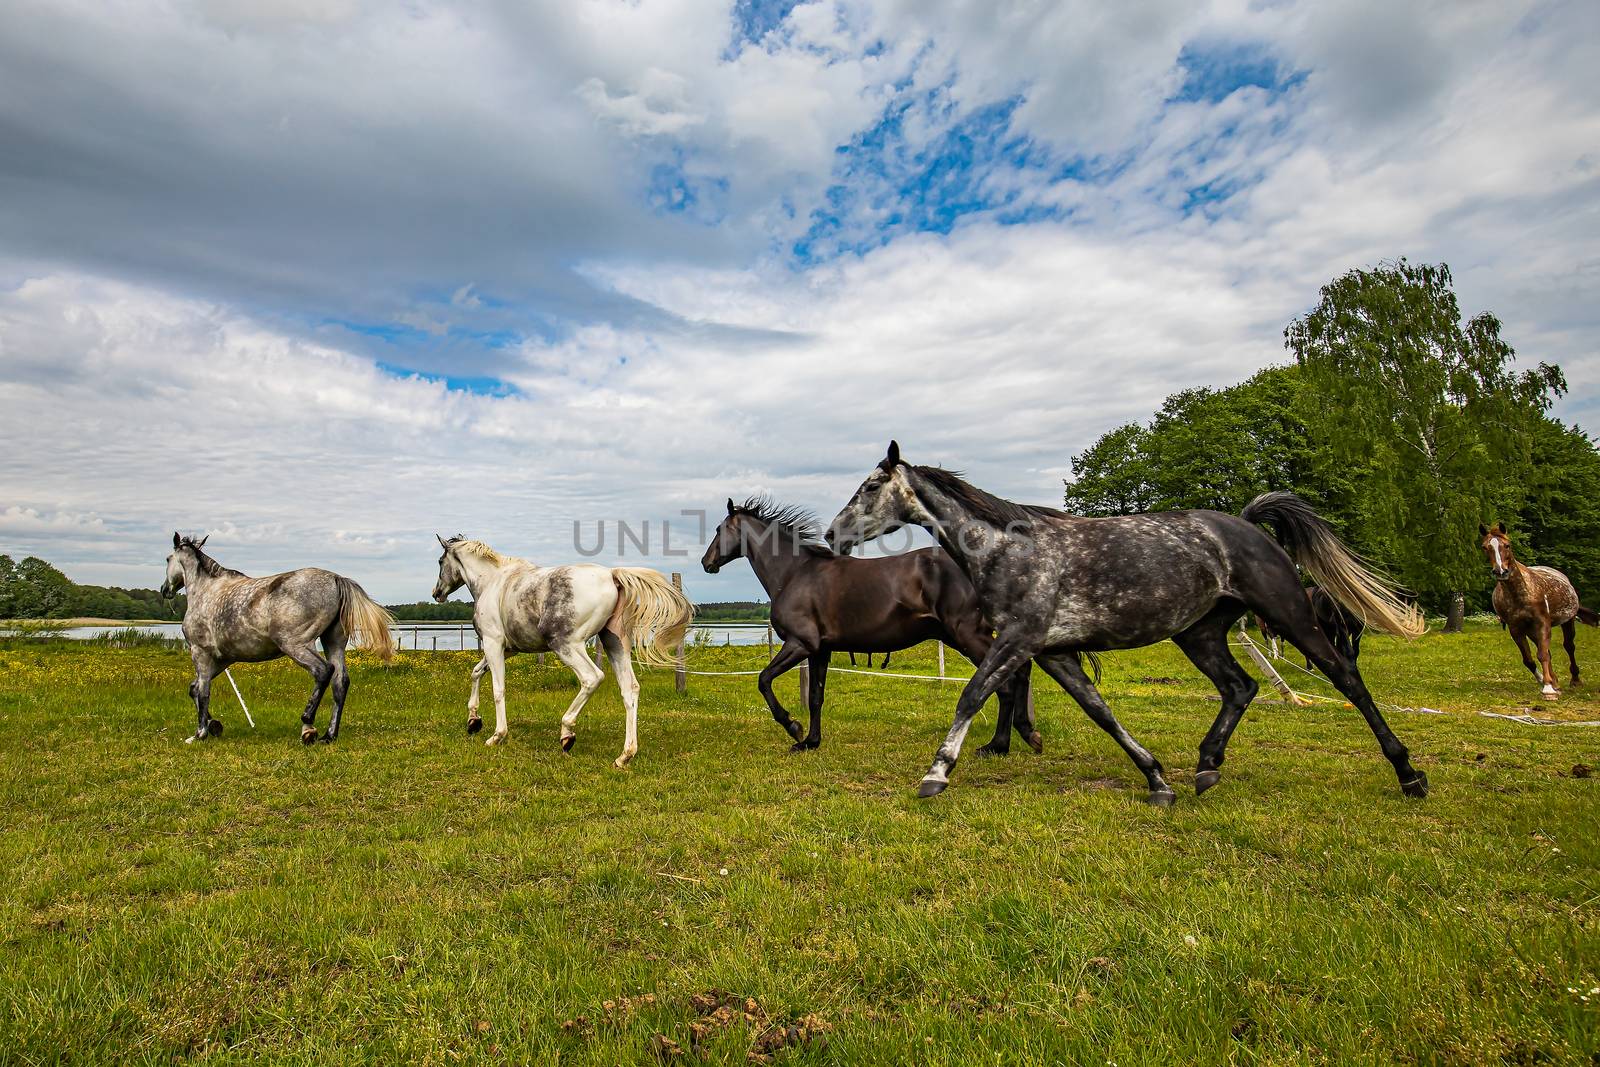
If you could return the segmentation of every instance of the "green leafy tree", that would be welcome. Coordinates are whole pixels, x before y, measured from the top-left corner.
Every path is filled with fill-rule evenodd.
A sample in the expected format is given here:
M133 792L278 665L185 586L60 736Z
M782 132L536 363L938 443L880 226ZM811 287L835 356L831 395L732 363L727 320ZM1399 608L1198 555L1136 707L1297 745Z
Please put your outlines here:
M0 554L0 619L7 619L21 617L17 607L18 588L17 569L14 560L8 555Z
M1236 513L1259 492L1291 488L1334 517L1352 510L1357 496L1346 466L1328 461L1325 445L1314 437L1304 415L1305 389L1297 367L1266 368L1243 383L1224 389L1193 388L1170 395L1147 427L1130 423L1110 431L1072 461L1074 478L1066 484L1065 506L1075 514L1098 515L1189 508L1209 508Z
M1526 484L1526 502L1512 527L1520 556L1529 562L1552 566L1568 574L1586 605L1600 604L1600 453L1593 442L1577 425L1567 427L1554 419L1542 419L1534 435L1532 475Z
M1544 412L1566 384L1558 368L1545 364L1521 373L1513 370L1514 351L1500 336L1500 320L1485 312L1463 323L1448 267L1399 261L1351 271L1322 287L1319 305L1287 326L1284 339L1319 401L1304 408L1316 435L1329 443L1330 453L1356 470L1367 498L1368 537L1385 543L1397 576L1427 600L1450 602L1475 579L1477 564L1473 533L1485 515L1517 512L1532 466L1532 443Z

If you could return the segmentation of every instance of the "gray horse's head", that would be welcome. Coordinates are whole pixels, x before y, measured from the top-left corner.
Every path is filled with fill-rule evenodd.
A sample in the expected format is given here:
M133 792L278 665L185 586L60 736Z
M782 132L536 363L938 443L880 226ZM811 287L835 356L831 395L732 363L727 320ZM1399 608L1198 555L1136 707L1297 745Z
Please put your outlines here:
M914 520L915 495L907 478L906 466L901 458L897 442L891 440L886 456L861 484L845 507L836 516L824 537L838 554L847 554L856 546L897 530Z
M446 602L450 595L465 584L465 574L453 551L453 546L465 539L461 534L447 540L435 534L443 551L439 559L439 574L432 593L433 600L440 603Z
M184 588L186 581L185 560L198 560L200 548L204 545L209 535L196 540L174 532L173 537L173 550L166 559L166 577L160 588L161 596L170 598Z

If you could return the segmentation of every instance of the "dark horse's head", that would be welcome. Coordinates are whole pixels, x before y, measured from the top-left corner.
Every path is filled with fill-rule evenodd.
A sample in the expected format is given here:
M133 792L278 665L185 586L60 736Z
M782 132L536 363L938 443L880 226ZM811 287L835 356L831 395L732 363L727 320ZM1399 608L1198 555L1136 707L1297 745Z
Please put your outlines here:
M738 505L730 498L727 502L727 515L718 526L702 558L702 567L708 573L715 574L725 565L764 547L796 555L804 554L832 556L832 551L819 540L819 525L815 517L798 507L780 505L764 497L755 496Z
M1512 575L1512 565L1516 562L1509 537L1503 523L1498 521L1493 528L1480 524L1480 548L1489 562L1492 574L1496 581L1505 581Z
M165 579L160 588L161 595L165 598L173 597L185 586L187 579L185 565L187 561L197 561L203 558L200 550L210 535L203 536L198 540L173 532L173 550L166 559L167 566Z

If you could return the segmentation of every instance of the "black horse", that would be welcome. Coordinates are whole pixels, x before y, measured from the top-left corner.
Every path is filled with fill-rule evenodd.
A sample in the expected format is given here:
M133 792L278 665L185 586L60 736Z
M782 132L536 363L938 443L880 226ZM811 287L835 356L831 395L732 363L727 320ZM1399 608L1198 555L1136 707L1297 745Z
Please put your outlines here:
M1256 497L1238 517L1204 509L1099 518L1074 517L1050 508L1019 505L979 490L948 470L904 464L894 443L831 525L826 540L840 551L912 523L931 531L973 581L984 615L998 628L997 638L958 701L954 723L918 792L926 798L945 790L972 717L986 698L1034 660L1127 752L1148 780L1150 803L1167 807L1176 798L1159 764L1117 721L1079 662L1081 653L1143 646L1169 637L1216 684L1222 697L1222 709L1202 743L1195 783L1197 794L1217 784L1227 742L1258 687L1228 650L1228 631L1247 609L1255 612L1311 659L1366 719L1408 796L1425 797L1428 783L1381 716L1355 666L1339 655L1318 628L1296 572L1296 561L1335 598L1384 631L1414 637L1424 630L1420 616L1347 551L1324 520L1294 494L1279 492ZM1255 523L1272 524L1282 548Z
M1318 586L1306 587L1305 592L1317 624L1337 652L1353 665L1358 662L1361 639L1365 630L1365 624L1361 617L1340 604L1332 595ZM1257 616L1256 621L1264 636L1275 643L1279 636L1265 620ZM1308 658L1307 667L1314 666ZM1273 653L1278 653L1274 644Z
M978 665L995 640L978 607L976 590L949 555L936 547L889 557L858 559L837 555L820 540L820 525L801 509L779 506L763 498L753 498L738 506L729 498L727 517L720 523L701 563L710 574L741 556L748 559L771 602L771 622L784 644L759 676L758 687L775 719L794 738L793 752L819 748L827 669L833 652L892 653L928 640L942 640ZM1026 706L1027 672L1018 672L1008 685L1000 687L999 716L993 739L979 750L982 755L1007 753L1012 726L1035 751L1042 751L1042 741ZM773 680L809 659L809 733L804 733L774 695Z

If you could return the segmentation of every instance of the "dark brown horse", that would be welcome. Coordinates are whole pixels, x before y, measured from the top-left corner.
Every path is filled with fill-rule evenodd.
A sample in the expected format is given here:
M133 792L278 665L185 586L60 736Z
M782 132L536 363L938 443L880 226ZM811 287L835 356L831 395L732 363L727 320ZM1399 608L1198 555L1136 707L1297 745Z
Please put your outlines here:
M1495 612L1519 648L1525 666L1543 682L1542 695L1551 701L1558 698L1549 645L1553 626L1562 626L1565 650L1569 658L1571 686L1580 684L1580 672L1575 656L1575 621L1600 626L1600 615L1581 605L1575 588L1563 573L1551 567L1525 565L1515 559L1504 523L1497 523L1493 529L1480 524L1480 547L1489 561L1496 585L1491 599ZM1528 644L1531 639L1537 650L1537 663L1531 655Z
M728 499L728 512L703 556L702 567L710 574L741 556L748 559L771 602L771 622L784 644L758 678L758 687L776 721L792 736L794 753L821 746L821 715L828 667L832 652L892 653L929 640L942 640L978 665L993 644L993 632L980 612L974 587L950 556L936 547L878 559L838 556L821 540L817 520L797 508L779 506L764 498L753 498L738 506ZM999 717L993 739L979 750L983 754L1006 754L1012 726L1035 751L1042 751L1042 741L1026 706L1027 672L1020 672L1016 681L999 692ZM809 732L804 733L774 695L773 680L807 660L810 665Z

